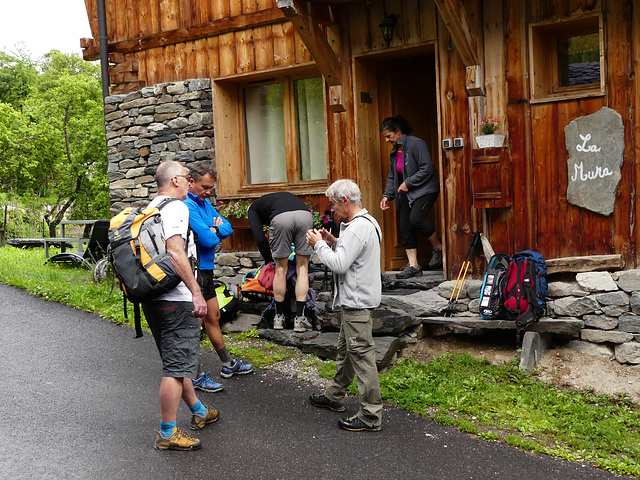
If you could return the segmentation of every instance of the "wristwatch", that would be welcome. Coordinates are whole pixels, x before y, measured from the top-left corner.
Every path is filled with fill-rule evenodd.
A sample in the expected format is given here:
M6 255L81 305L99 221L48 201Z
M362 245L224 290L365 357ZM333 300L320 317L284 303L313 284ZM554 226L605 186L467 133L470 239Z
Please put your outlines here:
M216 230L214 230L214 232L217 236L219 233L219 228L216 226L211 227Z

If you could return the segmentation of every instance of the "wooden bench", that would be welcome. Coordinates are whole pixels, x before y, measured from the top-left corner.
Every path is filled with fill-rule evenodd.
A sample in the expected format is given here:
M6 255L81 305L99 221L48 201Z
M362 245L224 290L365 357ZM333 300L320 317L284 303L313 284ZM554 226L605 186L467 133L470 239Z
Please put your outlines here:
M512 330L515 332L517 328L514 321L504 320L485 320L480 317L473 317L456 316L452 317L420 317L423 325L432 327L433 333L441 335L451 333L473 335L472 336L485 334L492 330ZM543 317L537 322L529 324L523 331L532 331L540 333L547 333L572 338L579 338L580 332L584 326L584 322L576 318L553 318Z

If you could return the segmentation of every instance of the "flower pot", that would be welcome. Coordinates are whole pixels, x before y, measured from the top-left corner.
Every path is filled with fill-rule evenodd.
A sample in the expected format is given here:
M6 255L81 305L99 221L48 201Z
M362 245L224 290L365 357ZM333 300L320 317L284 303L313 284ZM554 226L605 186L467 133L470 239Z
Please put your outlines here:
M485 148L502 147L505 139L505 135L497 134L486 135L476 136L475 138L479 148Z
M230 223L233 229L233 233L232 236L222 240L222 247L224 251L251 251L256 249L256 246L249 222L247 218L232 218L227 219Z

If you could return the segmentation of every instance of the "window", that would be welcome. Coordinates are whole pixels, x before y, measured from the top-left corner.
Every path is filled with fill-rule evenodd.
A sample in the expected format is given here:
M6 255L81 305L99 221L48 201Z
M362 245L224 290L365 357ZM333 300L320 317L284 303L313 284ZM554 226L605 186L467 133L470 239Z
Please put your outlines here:
M246 86L242 88L245 147L246 183L252 185L270 183L295 183L327 180L327 159L323 93L324 87L321 77L301 78L287 77L281 81Z
M539 23L530 25L530 47L531 93L532 102L556 100L604 94L604 59L602 15L591 15L582 17Z
M599 84L600 80L599 37L597 33L569 36L558 38L558 57L559 87L570 87L582 85Z

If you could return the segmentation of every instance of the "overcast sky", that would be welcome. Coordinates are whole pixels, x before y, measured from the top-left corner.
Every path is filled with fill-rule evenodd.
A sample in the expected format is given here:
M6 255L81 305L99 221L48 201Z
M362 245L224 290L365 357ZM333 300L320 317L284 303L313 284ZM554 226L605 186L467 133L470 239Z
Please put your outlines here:
M1 0L0 9L0 50L10 53L14 53L18 44L30 53L33 60L38 59L53 49L57 49L65 53L75 53L81 55L80 38L85 37L92 37L85 6L84 0Z

